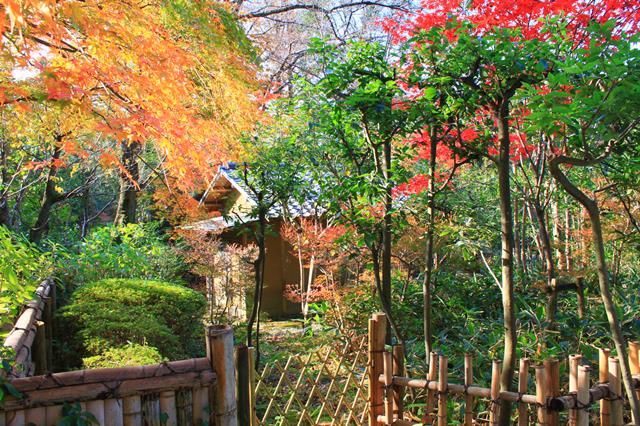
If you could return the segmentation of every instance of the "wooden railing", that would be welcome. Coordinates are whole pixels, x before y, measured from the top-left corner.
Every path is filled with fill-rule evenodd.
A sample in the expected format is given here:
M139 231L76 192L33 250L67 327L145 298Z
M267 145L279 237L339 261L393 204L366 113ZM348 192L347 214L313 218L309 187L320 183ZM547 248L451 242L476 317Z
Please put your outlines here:
M370 405L369 422L370 426L423 424L445 426L451 421L447 408L449 399L457 396L464 400L464 412L460 421L464 425L484 424L497 425L500 408L505 410L505 402L515 403L518 426L529 425L532 420L535 424L554 426L560 424L584 426L594 423L596 416L588 411L596 404L599 408L599 421L602 426L616 426L625 424L625 408L620 369L618 358L610 356L609 350L601 350L598 365L597 383L591 386L591 367L583 364L582 355L572 355L567 361L569 394L561 395L560 372L560 361L554 358L548 359L537 365L532 365L528 359L520 359L517 392L500 391L501 361L493 361L491 369L491 386L487 388L473 385L473 356L465 356L463 380L458 383L449 383L448 357L430 353L429 371L425 379L407 378L403 363L403 348L395 345L391 351L385 350L386 318L384 314L376 314L369 320L369 395ZM425 390L424 415L417 424L416 417L404 412L403 397L406 388ZM635 387L640 393L640 342L630 342L629 347L629 359ZM528 394L529 370L534 369L535 393ZM474 411L479 398L486 408L484 417Z
M213 424L223 426L237 426L236 380L233 356L233 333L230 327L210 326L206 330L207 357L136 367L74 371L14 379L9 382L21 393L21 397L6 397L0 412L0 425L14 426L31 424L40 425L57 424L62 417L64 404L80 404L82 410L91 413L101 425L121 425L128 426Z
M36 289L35 298L26 305L4 342L4 346L12 349L14 354L13 368L9 375L11 377L24 377L47 372L51 358L52 314L55 303L55 283L50 278L43 281Z

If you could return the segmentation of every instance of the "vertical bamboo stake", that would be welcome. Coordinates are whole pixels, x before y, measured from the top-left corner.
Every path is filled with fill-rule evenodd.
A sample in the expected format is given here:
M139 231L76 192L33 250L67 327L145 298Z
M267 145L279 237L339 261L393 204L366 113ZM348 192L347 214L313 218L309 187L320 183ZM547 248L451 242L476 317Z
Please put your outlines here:
M230 326L207 326L207 357L216 375L216 381L213 387L215 406L211 418L214 419L217 426L237 426L238 421L237 416L237 404L233 341L233 332Z
M115 399L106 399L104 402L104 408L105 426L123 426L123 401L120 399ZM50 422L48 417L48 424L55 424Z
M578 307L578 316L580 319L584 318L585 303L584 298L584 280L582 277L578 277L577 280L576 287Z
M526 394L528 387L528 377L530 364L529 359L525 358L521 358L519 363L518 384L518 392L522 395ZM529 426L529 421L528 404L519 401L517 409L518 413L518 426Z
M384 407L383 398L383 387L379 380L383 367L383 356L385 340L386 326L386 317L383 313L378 313L373 315L369 322L369 396L370 407L369 414L369 426L375 426L379 425L378 416L383 414Z
M549 398L559 396L559 361L555 358L548 358L544 363L546 379L545 390L545 399L549 401ZM547 423L551 426L557 426L559 418L558 412L547 410Z
M104 425L105 418L104 407L104 400L94 400L86 402L86 411L87 411L94 415L96 419L100 425Z
M193 424L204 424L208 423L209 414L211 410L210 397L210 391L209 387L194 387L192 390L193 418Z
M610 351L609 349L599 349L599 382L604 383L608 383L609 379L608 366ZM604 399L600 401L600 426L610 426L610 401Z
M392 425L394 422L394 394L392 384L393 371L393 367L392 354L388 352L384 352L384 371L384 379L385 399L384 405L385 425Z
M628 343L629 351L629 359L630 369L632 376L640 376L640 341L634 341ZM637 394L640 400L640 389L638 389ZM640 379L640 377L637 378Z
M578 389L577 393L578 413L578 426L589 426L589 411L585 408L588 406L590 398L589 394L590 382L590 366L578 366Z
M433 418L433 412L435 404L435 399L436 393L428 389L427 390L427 399L424 418L422 423L428 424L432 424L434 419ZM431 352L429 358L430 359L428 372L427 377L427 382L435 381L437 377L436 375L437 373L438 357L435 352Z
M393 376L405 376L404 359L404 345L395 345L393 348ZM403 414L404 408L403 404L404 400L404 386L394 386L394 411L396 418L402 420L404 416Z
M251 426L257 426L258 424L256 408L256 372L254 363L255 357L255 349L252 347L248 347L248 359L249 381L249 389L251 416Z
M46 425L46 409L43 407L38 407L36 408L32 408L25 410L25 424Z
M54 406L50 406L46 407L46 413L47 425L57 425L59 421L63 418L62 413L63 405L56 405ZM117 426L122 426L122 416L120 416L120 421L121 423ZM110 425L105 425L108 426Z
M609 370L609 385L610 393L613 393L611 403L611 426L620 426L624 424L623 419L623 408L621 399L622 395L622 390L621 375L618 357L610 357L608 366Z
M6 414L6 420L7 426L23 426L26 424L25 417L25 411L23 410L16 410L18 411L14 411L8 412Z
M538 406L537 411L537 425L542 426L546 426L547 424L546 408L545 387L546 379L545 370L543 364L534 366L535 373L536 395L536 401Z
M250 389L249 366L248 358L249 354L248 347L244 345L239 345L236 349L237 380L238 392L238 422L240 426L251 426L251 415L252 411L250 405Z
M578 387L578 369L582 356L577 354L575 355L569 355L569 393L577 393ZM571 409L569 413L569 426L576 426L577 424L578 411L575 409Z
M464 370L465 376L464 383L466 388L470 387L473 383L473 358L471 354L465 354L464 366ZM473 426L473 414L474 398L467 393L465 396L465 409L464 426Z
M142 426L142 412L141 399L139 395L130 396L123 399L123 414L124 426Z
M32 358L35 365L35 375L42 375L48 373L47 346L47 340L45 323L41 321L36 321L35 325L36 329L36 332L32 346ZM38 424L35 421L34 424Z
M447 399L448 377L448 360L447 356L439 356L438 383L438 426L447 426Z
M166 414L166 426L177 426L176 398L175 400L176 395L174 391L170 390L170 391L161 392L159 396L160 409L161 413Z
M499 411L500 383L501 368L502 362L498 360L494 360L492 364L492 377L491 382L490 395L491 399L489 409L489 424L493 426L498 424Z

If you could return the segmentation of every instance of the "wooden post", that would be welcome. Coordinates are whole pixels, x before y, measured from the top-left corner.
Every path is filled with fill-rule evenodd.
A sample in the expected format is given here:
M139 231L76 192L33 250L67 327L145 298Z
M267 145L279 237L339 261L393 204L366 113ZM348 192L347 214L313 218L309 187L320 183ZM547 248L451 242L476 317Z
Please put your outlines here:
M582 357L583 356L575 354L577 355L569 355L569 392L577 394L578 386L578 370ZM572 408L569 412L569 426L577 426L578 410Z
M526 394L528 387L528 377L530 364L529 359L525 358L520 359L518 377L518 392L522 395ZM528 405L520 401L517 408L518 414L518 426L528 426L529 422Z
M392 384L393 372L393 367L392 354L385 351L384 354L384 363L383 367L384 385L385 394L384 403L384 407L385 425L392 425L394 422L394 393Z
M584 281L583 277L577 277L576 288L578 307L578 317L583 320L584 317L585 304L584 297Z
M613 393L611 403L611 426L620 426L624 424L623 417L622 390L621 374L618 357L610 357L608 366L609 372L609 388L611 393Z
M640 376L640 341L634 341L628 343L629 351L629 359L630 369L632 376ZM640 399L640 388L637 391L638 398Z
M577 402L579 407L578 412L578 426L589 426L589 412L587 408L589 404L590 396L589 398L590 378L590 366L578 366L578 381Z
M234 361L233 332L230 326L220 326L215 325L207 327L206 331L207 339L207 356L216 375L216 381L213 389L215 405L211 418L216 426L237 426L238 422L237 415L236 380Z
M132 396L123 398L123 408L124 426L142 426L142 410L141 399L139 395Z
M599 381L602 383L608 383L609 379L609 372L608 374L610 350L608 349L599 349ZM599 405L600 409L600 426L610 426L610 401L604 399L601 400Z
M435 406L436 394L432 390L427 389L427 398L424 418L422 423L428 424L432 424L434 419L432 414ZM438 356L436 352L431 352L429 356L429 368L427 376L427 381L435 381L437 378L437 374Z
M160 412L166 416L166 423L163 425L170 426L177 426L177 422L176 397L175 391L169 390L170 391L161 392L159 396Z
M96 419L100 425L104 425L105 421L104 404L104 400L93 400L86 403L86 410L95 416Z
M473 358L471 354L465 354L464 366L464 370L465 376L464 383L466 388L470 387L473 383ZM473 426L473 414L474 398L467 393L465 396L465 407L464 426Z
M404 358L404 345L395 345L393 348L393 375L405 377ZM404 408L403 404L404 400L404 386L394 386L394 413L397 419L403 420L404 415Z
M537 412L537 425L542 426L547 426L546 404L545 391L546 385L546 380L545 369L543 365L534 366L535 373L536 395L536 401L538 405Z
M236 348L237 379L238 391L238 424L241 426L251 426L251 422L252 410L250 404L250 389L249 364L249 353L247 345L241 345Z
M210 395L210 387L196 387L192 389L193 418L193 424L207 424L211 410Z
M555 358L548 358L544 362L546 380L545 391L545 399L548 400L553 397L559 396L560 385L559 382L559 361ZM547 422L549 426L557 426L559 418L558 412L549 410L547 412Z
M61 405L57 405L53 406L46 406L46 411L47 425L57 425L59 421L63 418L62 412L63 406ZM112 425L108 423L104 426L122 426L122 414L120 414L120 423L116 425Z
M448 360L447 356L439 356L438 383L438 426L447 426L447 399L448 377Z
M256 408L256 381L255 356L255 349L252 347L248 347L248 363L249 381L250 401L249 403L251 411L251 426L257 426L258 422Z
M105 426L123 426L123 403L121 399L115 399L106 399L104 402L104 408Z
M24 410L15 410L17 411L6 412L6 422L7 426L22 426L26 425L26 416Z
M48 372L47 349L47 340L45 323L41 321L36 321L35 324L36 331L32 347L32 359L35 366L35 375L43 375Z
M382 313L375 313L369 321L369 333L368 337L369 349L369 360L368 364L369 374L369 401L370 405L369 420L369 426L376 426L380 425L377 417L383 415L384 406L383 397L383 387L380 382L379 378L383 371L383 356L387 323L386 316Z
M37 425L46 425L46 407L38 407L36 408L32 408L25 410L25 424L30 425L30 424Z
M490 395L491 399L489 409L489 424L493 426L498 424L499 411L500 407L499 403L500 391L500 382L501 368L502 362L498 360L494 360L492 364L492 377L491 382Z

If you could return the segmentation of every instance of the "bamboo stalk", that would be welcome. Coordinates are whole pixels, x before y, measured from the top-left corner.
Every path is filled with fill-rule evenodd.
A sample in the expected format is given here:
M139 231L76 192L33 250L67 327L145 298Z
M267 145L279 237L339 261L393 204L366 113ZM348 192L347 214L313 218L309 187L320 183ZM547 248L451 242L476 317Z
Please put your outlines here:
M438 381L438 426L447 426L447 394L448 372L448 360L447 356L439 356Z
M432 424L434 420L433 415L435 405L436 395L434 391L438 388L431 389L430 387L427 387L427 398L424 418L422 423L428 424ZM428 374L427 375L427 382L433 382L435 383L437 376L438 355L434 352L431 352L429 358L430 358Z
M559 381L559 361L555 358L550 358L544 361L546 381L545 388L545 398L547 401L554 397L559 396L559 390L560 386ZM558 411L548 410L547 413L547 423L551 426L557 426L559 420Z
M404 346L400 344L393 346L393 376L405 376L404 359ZM396 419L402 420L404 416L404 387L400 386L394 386L394 413Z
M502 366L502 362L498 360L494 360L492 364L491 394L491 399L489 407L489 424L493 426L498 424L499 413L500 407L499 403L500 391L500 378Z
M99 399L98 400L86 401L86 411L91 413L96 419L100 425L103 425L105 420L104 407L104 401Z
M177 426L177 417L175 393L174 391L167 391L160 393L159 400L160 408L160 412L166 415L166 421L165 426Z
M528 358L522 358L519 363L518 384L518 390L519 394L524 395L526 394L528 387L528 379L530 363ZM517 407L518 415L518 426L529 426L529 417L528 408L527 404L523 402L519 402Z
M252 347L248 347L248 363L249 377L250 389L249 387L250 395L251 423L251 426L256 426L260 423L258 423L256 408L256 373L254 361L255 359L255 349Z
M576 400L579 406L578 413L578 426L589 426L589 412L586 408L589 404L590 369L590 366L578 366L578 388Z
M600 383L609 383L609 362L610 350L601 348L599 351L599 379ZM602 399L599 404L600 408L600 426L610 426L610 403L608 400Z
M546 391L546 377L545 370L543 364L534 366L535 373L536 395L536 403L538 404L537 413L537 425L542 426L547 426L547 415L545 407L546 401L545 395Z
M387 425L392 425L394 421L393 409L394 405L394 394L392 386L393 378L393 367L392 354L388 352L384 352L384 368L383 373L384 377L385 393L384 407L385 423Z
M251 422L250 418L252 411L250 404L250 390L249 365L248 358L249 354L248 347L244 345L240 345L236 347L236 356L238 395L238 421L241 426L250 426Z
M35 324L36 330L31 353L33 362L35 365L35 374L38 375L46 374L48 370L47 349L47 340L45 323L41 321L36 321Z
M25 424L44 425L46 424L46 409L43 407L36 408L32 408L25 411Z
M142 426L142 408L141 399L140 395L133 395L123 399L123 422L124 426Z
M56 405L52 406L47 406L46 411L47 425L57 425L59 421L63 418L62 412L63 406L61 405ZM108 424L105 426L109 426Z
M16 411L6 412L6 422L7 426L25 426L26 422L25 410L18 410Z
M217 379L213 387L215 406L215 421L218 426L237 426L237 408L236 383L233 350L233 332L230 326L209 326L206 331L207 339L207 357L210 361L212 370L215 372Z
M383 371L383 356L386 328L386 317L383 313L378 313L373 315L369 322L369 363L369 404L370 408L369 413L369 422L370 426L375 426L379 425L378 416L383 414L384 407L383 396L383 388L378 378Z
M209 387L203 387L194 387L192 393L193 415L193 424L206 424L208 421L208 414L207 414L211 407L210 402L210 396Z
M123 415L123 401L120 399L115 399L111 398L104 401L104 408L105 426L123 426L124 422Z
M577 385L578 381L578 368L581 362L582 356L577 354L575 355L569 355L569 393L577 393L578 387ZM575 408L570 410L569 415L569 426L577 426L577 411Z
M464 384L468 389L473 383L473 358L471 354L465 354L464 368L465 378ZM472 395L467 394L465 397L465 413L464 422L465 426L473 426L473 413L474 399Z
M610 392L613 394L611 402L611 426L620 426L624 424L623 417L623 408L621 399L622 397L622 390L621 375L619 361L617 357L610 357L608 365L609 373L609 382Z

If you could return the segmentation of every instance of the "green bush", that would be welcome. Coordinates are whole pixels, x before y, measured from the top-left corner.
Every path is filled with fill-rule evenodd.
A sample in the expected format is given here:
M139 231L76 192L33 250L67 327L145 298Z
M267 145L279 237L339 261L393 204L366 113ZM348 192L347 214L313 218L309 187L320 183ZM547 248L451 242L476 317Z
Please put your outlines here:
M68 278L70 282L79 283L85 283L107 278L126 278L153 279L169 281L175 281L180 279L187 269L183 260L167 242L166 238L160 234L157 223L146 223L142 224L129 224L122 226L107 226L95 228L78 246L76 254L67 254L67 268L74 276Z
M203 354L204 345L202 320L207 303L201 294L183 286L166 282L134 279L107 279L81 286L72 294L70 303L59 311L60 336L59 341L64 341L66 347L62 348L62 355L70 366L80 366L82 357L99 355L111 348L120 347L130 342L157 348L162 356L174 360Z
M129 343L123 347L110 348L100 355L83 358L83 368L87 369L106 368L113 368L129 366L135 366L155 364L165 361L158 349L150 346L133 343Z

